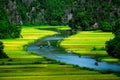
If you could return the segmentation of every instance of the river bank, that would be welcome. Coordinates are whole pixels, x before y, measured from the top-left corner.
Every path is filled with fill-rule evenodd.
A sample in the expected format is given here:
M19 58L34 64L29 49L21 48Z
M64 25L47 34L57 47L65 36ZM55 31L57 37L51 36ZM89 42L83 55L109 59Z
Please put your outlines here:
M75 54L70 51L66 51L61 48L60 49L60 45L58 48L59 42L60 41L64 40L64 37L59 36L55 35L57 36L49 36L40 40L34 44L28 46L28 52L34 52L39 55L44 56L48 58L50 58L58 61L63 62L67 64L79 65L77 66L82 67L84 67L97 70L102 71L112 71L119 72L120 70L120 65L114 63L102 62L98 62L97 60L97 65L95 64L96 62L95 58L93 57L95 56L79 56ZM49 45L47 41L51 42L49 43ZM42 47L40 47L41 45L42 43ZM54 43L52 42L55 41Z

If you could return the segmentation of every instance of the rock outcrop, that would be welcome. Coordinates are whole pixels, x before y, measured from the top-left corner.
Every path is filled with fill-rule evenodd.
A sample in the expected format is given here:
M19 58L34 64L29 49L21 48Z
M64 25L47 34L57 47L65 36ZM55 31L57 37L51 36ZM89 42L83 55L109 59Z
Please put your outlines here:
M5 6L5 11L6 11L9 22L16 24L18 26L23 24L21 17L19 14L20 14L18 11L16 0L9 0L7 4Z

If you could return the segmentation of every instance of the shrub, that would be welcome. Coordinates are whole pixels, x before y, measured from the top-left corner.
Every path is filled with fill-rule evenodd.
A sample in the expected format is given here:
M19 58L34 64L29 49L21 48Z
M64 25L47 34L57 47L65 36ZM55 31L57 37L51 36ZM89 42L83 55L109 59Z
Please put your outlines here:
M4 53L3 48L4 50L4 46L2 42L0 40L0 58L8 58L8 56Z
M119 41L115 48L113 52L115 57L120 58L120 43Z
M115 38L114 38L111 40L106 42L106 50L109 55L117 58L120 58L120 19L118 19L115 23L115 24L113 28L113 33L115 34Z
M94 51L98 49L94 46L92 49L92 51Z
M115 26L113 28L113 33L118 36L119 34L120 36L120 19L119 19L115 22Z
M109 32L107 31L112 31L113 25L112 23L105 21L101 23L101 27L102 25L101 30L105 31Z
M115 37L115 38L110 40L106 42L106 50L109 55L117 58L120 58L120 44L119 40L120 42L120 37Z
M61 24L57 21L53 20L52 19L50 25L52 26L56 26Z

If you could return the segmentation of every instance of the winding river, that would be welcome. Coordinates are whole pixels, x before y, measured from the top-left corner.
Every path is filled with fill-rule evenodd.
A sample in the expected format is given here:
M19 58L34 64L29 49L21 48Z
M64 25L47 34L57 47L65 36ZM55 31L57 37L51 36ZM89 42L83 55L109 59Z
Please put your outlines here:
M30 53L31 52L35 52L35 53L40 55L43 56L56 60L62 62L69 64L77 65L81 67L84 67L97 70L104 71L102 70L107 71L111 71L120 72L120 66L119 64L104 62L97 62L97 65L95 65L96 60L91 56L79 56L75 54L73 54L69 52L69 53L64 51L60 51L60 49L56 47L50 46L51 47L45 46L41 47L41 49L38 45L34 44L32 44L28 46L28 50L26 50ZM57 36L51 36L53 37L48 37L43 39L42 41L46 41L50 40L48 41L55 40L60 40L64 38Z

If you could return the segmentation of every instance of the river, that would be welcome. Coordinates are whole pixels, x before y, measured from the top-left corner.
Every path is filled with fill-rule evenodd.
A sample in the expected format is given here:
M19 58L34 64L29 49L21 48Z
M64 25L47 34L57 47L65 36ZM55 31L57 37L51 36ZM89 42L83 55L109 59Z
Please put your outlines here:
M41 49L38 45L34 44L30 44L32 45L29 45L27 50L29 53L34 52L37 54L38 54L45 57L51 58L51 59L66 63L66 64L70 64L77 65L81 67L84 67L97 70L107 71L111 71L120 72L120 66L119 64L104 62L97 62L97 65L95 65L96 61L92 56L79 56L75 54L71 53L73 52L60 51L60 49L56 47L50 46L49 48L46 44L46 46L42 46ZM43 39L42 41L46 42L46 41L50 40L48 41L55 40L62 40L63 38L64 37L55 36L51 36L53 37L48 37Z

